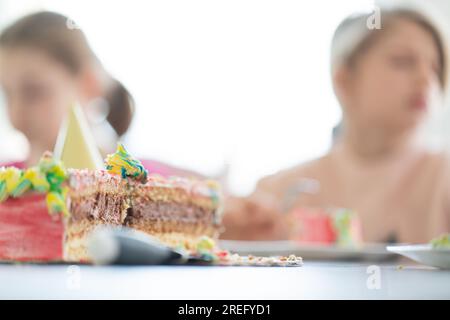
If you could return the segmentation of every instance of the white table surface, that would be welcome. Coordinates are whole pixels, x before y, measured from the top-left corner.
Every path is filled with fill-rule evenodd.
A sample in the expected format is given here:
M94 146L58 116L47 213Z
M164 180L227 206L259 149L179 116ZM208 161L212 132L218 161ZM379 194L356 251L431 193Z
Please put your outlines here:
M412 264L399 269L398 264L379 265L379 272L368 269L368 263L322 262L307 262L301 267L213 267L191 266L142 266L138 267L43 265L0 265L0 299L409 299L413 298L424 299L450 299L450 272ZM372 281L377 274L379 281ZM367 285L368 280L373 285Z

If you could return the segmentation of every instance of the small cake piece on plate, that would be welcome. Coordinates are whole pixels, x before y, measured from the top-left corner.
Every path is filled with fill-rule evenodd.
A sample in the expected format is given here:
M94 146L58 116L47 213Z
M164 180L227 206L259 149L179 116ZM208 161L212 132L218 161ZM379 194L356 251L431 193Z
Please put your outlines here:
M358 215L353 211L346 209L333 209L311 208L298 208L293 210L291 216L294 229L294 240L304 244L319 244L345 246L358 246L362 243L361 226Z

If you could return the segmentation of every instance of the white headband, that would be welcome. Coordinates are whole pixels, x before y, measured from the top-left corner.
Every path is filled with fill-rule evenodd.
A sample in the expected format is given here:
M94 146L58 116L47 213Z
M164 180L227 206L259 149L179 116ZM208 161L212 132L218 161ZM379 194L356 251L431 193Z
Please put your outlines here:
M347 61L349 57L353 54L355 50L368 36L372 32L374 32L378 29L370 29L368 26L368 20L373 13L359 13L352 15L340 23L334 34L331 46L330 57L330 68L332 75L333 75L337 68ZM418 12L429 20L444 37L448 36L442 32L448 27L443 18L436 9L431 6L424 6L423 4L415 3L401 4L387 6L385 4L381 10L381 27L382 29L383 17L384 14L393 12L404 9Z
M332 41L330 55L330 64L331 72L333 75L337 68L347 61L349 57L355 50L367 37L371 31L367 26L367 20L369 16L368 14L356 14L349 17L342 22L341 23L336 30Z

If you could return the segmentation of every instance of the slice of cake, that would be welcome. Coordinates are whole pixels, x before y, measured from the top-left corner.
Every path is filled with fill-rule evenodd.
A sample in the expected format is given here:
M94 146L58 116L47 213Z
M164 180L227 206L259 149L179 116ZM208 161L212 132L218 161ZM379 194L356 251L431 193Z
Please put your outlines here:
M220 203L218 186L215 182L176 177L166 178L148 173L139 161L134 159L120 143L116 152L108 156L105 162L106 170L68 170L68 208L70 215L65 222L65 238L64 242L65 260L70 261L90 261L87 248L87 242L91 233L99 226L124 226L142 231L156 238L165 244L174 247L179 247L189 250L195 250L198 242L205 236L213 238L218 237L220 222Z
M294 235L293 240L297 241L304 244L322 244L344 246L358 246L362 243L361 228L361 224L358 215L353 211L346 209L333 209L311 208L296 208L291 214L291 224L293 228L292 234Z

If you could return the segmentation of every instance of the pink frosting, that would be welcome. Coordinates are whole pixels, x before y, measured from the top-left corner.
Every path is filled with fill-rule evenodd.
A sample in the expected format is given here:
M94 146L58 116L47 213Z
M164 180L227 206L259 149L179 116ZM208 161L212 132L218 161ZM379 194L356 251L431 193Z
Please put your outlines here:
M15 167L19 169L24 169L25 167L25 162L11 162L7 163L0 163L0 167Z
M181 172L181 170L171 167L170 166L163 163L152 160L140 160L145 168L147 169L149 173L153 173L158 174L164 177L168 177L174 175L179 175L179 172Z

